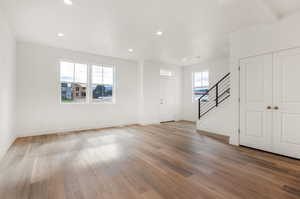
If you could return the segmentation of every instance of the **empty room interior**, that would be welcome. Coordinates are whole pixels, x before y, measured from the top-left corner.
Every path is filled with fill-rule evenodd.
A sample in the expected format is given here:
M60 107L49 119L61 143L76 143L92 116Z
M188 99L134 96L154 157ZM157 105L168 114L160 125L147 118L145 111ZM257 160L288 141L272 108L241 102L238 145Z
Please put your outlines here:
M300 88L300 0L71 0L0 0L0 199L300 199Z

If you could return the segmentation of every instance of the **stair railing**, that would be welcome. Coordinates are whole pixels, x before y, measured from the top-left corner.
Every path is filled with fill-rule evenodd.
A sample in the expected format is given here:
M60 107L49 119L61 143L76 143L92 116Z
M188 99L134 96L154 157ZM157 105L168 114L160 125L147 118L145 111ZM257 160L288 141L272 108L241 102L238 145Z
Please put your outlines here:
M229 97L230 97L230 72L223 77L215 84L205 93L198 99L198 117L199 119L205 115L213 109L217 107Z

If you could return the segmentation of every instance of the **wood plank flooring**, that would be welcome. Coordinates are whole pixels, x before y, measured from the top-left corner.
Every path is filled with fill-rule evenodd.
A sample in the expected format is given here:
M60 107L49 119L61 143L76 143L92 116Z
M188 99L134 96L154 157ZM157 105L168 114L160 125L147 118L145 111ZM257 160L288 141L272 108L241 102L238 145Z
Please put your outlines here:
M293 199L300 198L300 161L242 147L234 147L197 133L193 124L186 122L178 122L158 125L124 127L60 135L52 135L18 139L10 149L0 165L0 199L6 199L199 199Z

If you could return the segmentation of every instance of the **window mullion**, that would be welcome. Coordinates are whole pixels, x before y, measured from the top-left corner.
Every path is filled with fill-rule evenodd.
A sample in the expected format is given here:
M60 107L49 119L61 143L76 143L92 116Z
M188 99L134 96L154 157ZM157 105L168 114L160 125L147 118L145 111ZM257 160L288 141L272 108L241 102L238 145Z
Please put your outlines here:
M204 88L205 86L204 82L205 84L204 77L204 72L200 73L202 74L201 77L201 82L202 80L201 87Z
M75 83L75 78L76 72L75 67L76 67L74 62L73 67L73 83Z
M102 96L104 96L104 67L102 64Z
M104 67L102 65L102 85L104 85Z
M85 75L87 75L86 90L86 101L89 105L90 101L90 91L89 93L90 87L90 65L89 64L85 65L87 66L87 74Z

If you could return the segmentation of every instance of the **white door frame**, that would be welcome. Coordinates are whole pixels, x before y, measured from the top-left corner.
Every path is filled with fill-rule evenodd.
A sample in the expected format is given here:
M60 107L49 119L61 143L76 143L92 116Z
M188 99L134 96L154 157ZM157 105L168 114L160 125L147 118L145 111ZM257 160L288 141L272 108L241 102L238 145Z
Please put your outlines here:
M250 56L243 58L238 59L238 130L238 139L237 145L240 145L240 138L241 120L241 105L240 101L241 97L241 73L240 69L241 61L248 58L252 58L269 54L271 54L273 58L273 67L275 63L275 56L280 53L282 52L294 50L300 49L300 47L291 47L293 48L288 48L270 52L269 53L265 53L259 54L252 56ZM289 152L275 151L271 151L276 154L289 157L294 158L295 154ZM275 75L275 69L274 67L273 72ZM273 93L275 88L273 86ZM299 156L299 152L297 155Z
M161 118L161 107L160 105L159 114L159 122L169 122L176 121L177 110L174 110L174 118L171 120L167 121L163 121ZM160 80L163 79L167 80L171 80L174 81L175 86L174 84L175 87L176 83L176 78L174 73L172 70L173 74L172 76L160 76ZM175 101L174 105L177 109L176 103L177 105L177 90L174 95L174 99ZM161 94L160 96L160 101L161 99ZM160 88L161 90L161 87Z

